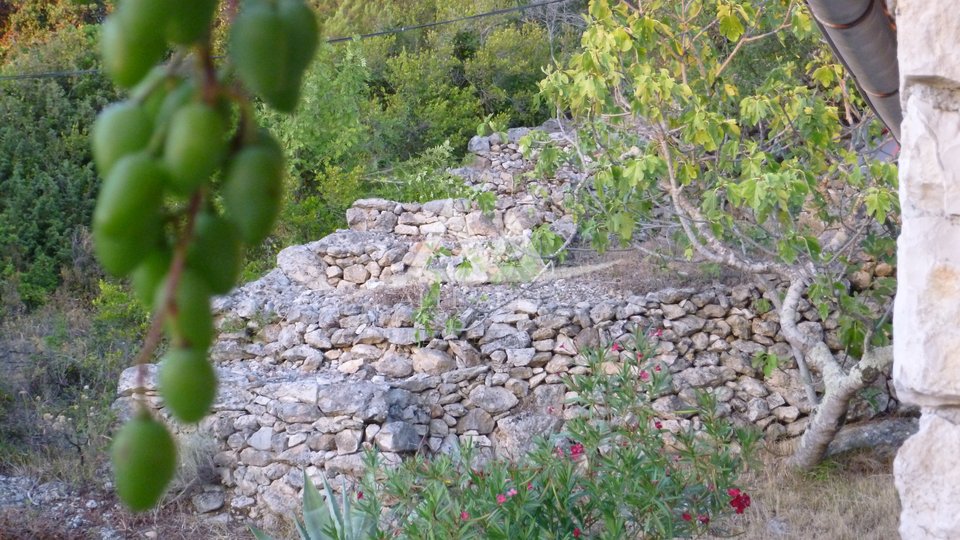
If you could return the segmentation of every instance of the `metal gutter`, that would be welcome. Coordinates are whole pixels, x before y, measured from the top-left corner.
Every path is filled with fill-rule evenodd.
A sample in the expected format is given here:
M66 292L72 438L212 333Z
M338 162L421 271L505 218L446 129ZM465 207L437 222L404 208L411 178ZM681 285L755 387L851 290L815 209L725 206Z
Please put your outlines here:
M861 93L881 120L885 123L895 138L899 141L902 112L900 103L896 27L894 19L887 10L884 0L806 0L813 16L831 48L853 77Z

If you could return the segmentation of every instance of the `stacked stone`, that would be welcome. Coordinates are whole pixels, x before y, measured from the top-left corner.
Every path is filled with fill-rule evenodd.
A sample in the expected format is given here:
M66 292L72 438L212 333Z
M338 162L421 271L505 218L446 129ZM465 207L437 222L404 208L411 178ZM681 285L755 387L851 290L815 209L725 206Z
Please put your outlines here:
M587 362L578 354L581 348L629 342L635 329L662 329L660 337L651 337L656 352L641 365L646 370L658 366L672 374L672 391L653 402L667 429L697 428L700 420L687 411L696 403L694 391L705 390L715 395L722 413L738 424L759 426L770 439L803 433L810 410L789 346L778 336L778 321L756 289L742 285L731 289L715 286L702 289L669 289L648 294L562 304L521 298L483 320L464 313L469 328L458 335L441 340L414 326L411 304L377 305L374 291L358 291L352 296L303 294L271 317L240 315L236 308L245 305L243 290L220 306L221 337L214 349L222 386L214 415L200 426L218 440L216 460L231 508L256 518L264 508L282 515L297 503L302 467L314 476L320 469L329 477L354 476L361 470L363 450L374 447L390 461L410 452L450 452L458 443L476 445L485 456L521 457L535 437L558 431L564 421L584 411L565 404L569 396L563 377L588 372ZM872 407L857 407L850 417L875 415L896 406L883 380L877 385ZM752 360L760 354L775 354L781 361L766 378ZM610 352L604 370L615 371L630 352ZM806 305L802 313L811 330L822 328L815 309ZM121 394L130 395L135 379L130 371L121 383ZM161 407L148 381L148 403Z
M298 504L304 468L313 479L322 471L338 487L340 477L353 478L362 470L364 450L373 449L392 462L411 452L444 453L466 443L478 447L481 456L521 457L536 437L558 432L566 420L582 414L564 383L566 376L587 373L590 367L579 353L583 348L630 342L636 330L661 329L653 339L654 355L642 360L642 370L658 367L672 375L672 388L653 403L667 429L699 428L699 419L689 412L699 389L714 394L722 414L743 425L756 425L771 439L800 435L811 412L790 347L782 340L772 303L750 286L670 289L647 293L597 291L587 284L573 283L560 295L556 283L535 284L519 294L509 286L456 287L465 307L445 310L463 324L463 330L447 334L415 323L425 278L487 285L512 248L522 252L534 226L570 227L570 218L558 212L553 200L578 179L568 167L524 192L508 181L531 168L515 148L522 131L510 130L507 142L493 136L471 140L482 169L467 180L498 194L495 212L486 216L469 200L449 199L411 205L376 199L358 200L348 212L349 228L315 242L282 250L274 271L214 301L220 335L212 350L221 386L212 415L195 430L216 442L215 462L225 493L226 508L246 517L286 516ZM807 332L824 334L830 347L841 351L836 315L822 322L812 305L803 303L799 327ZM870 398L851 409L851 421L896 408L885 378L879 378ZM133 367L122 376L118 409L129 412L138 378ZM165 414L155 388L155 366L147 366L143 402ZM617 371L630 353L611 350L603 371ZM755 359L775 354L777 367L764 376ZM465 259L473 264L468 276L458 269Z

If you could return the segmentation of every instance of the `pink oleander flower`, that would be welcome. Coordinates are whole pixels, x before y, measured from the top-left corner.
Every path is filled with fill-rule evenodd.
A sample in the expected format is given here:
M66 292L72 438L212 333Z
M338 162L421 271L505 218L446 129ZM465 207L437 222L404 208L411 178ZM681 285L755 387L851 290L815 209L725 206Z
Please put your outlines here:
M581 532L580 528L576 527L575 527L573 531L573 537L576 538L580 538L581 534Z
M357 495L357 499L359 500L363 499L364 496L363 491L358 491Z
M727 492L731 499L729 503L735 510L738 515L744 513L745 509L750 506L751 500L749 495L736 488L730 488Z
M681 516L684 521L688 521L688 522L692 520L692 516L688 512L684 512Z
M530 482L528 482L527 486L527 490L530 491L533 489L533 484Z
M580 456L584 453L584 448L583 444L578 442L578 443L572 445L570 449L571 455L572 458L576 458Z
M656 365L655 367L654 365L653 371L657 373L661 372L662 369L660 365Z
M701 523L705 525L709 523L710 519L708 515L704 514L700 514L697 519Z
M463 522L464 521L468 520L470 516L468 512L464 511L463 510L460 514L460 518Z
M611 351L615 352L619 352L623 350L623 348L620 344L615 342L611 347Z
M662 429L662 424L659 420L655 420L654 425L655 428L659 430L660 429Z
M650 380L650 373L645 370L641 370L639 374L639 377L641 381L646 382Z
M496 499L497 505L502 505L505 501L506 503L507 497L503 494L497 494Z
M512 497L516 495L518 493L516 489L512 488L505 494L509 497Z

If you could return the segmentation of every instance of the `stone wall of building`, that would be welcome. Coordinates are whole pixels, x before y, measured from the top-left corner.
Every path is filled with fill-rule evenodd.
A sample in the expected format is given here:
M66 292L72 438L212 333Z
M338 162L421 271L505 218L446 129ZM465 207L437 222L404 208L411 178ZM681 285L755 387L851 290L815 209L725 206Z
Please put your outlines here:
M956 328L960 317L960 198L960 55L960 12L954 2L943 0L924 1L900 0L896 4L901 103L903 108L899 170L902 229L898 242L898 289L894 315L894 378L905 401L923 407L919 432L904 443L895 462L895 475L902 505L900 532L904 539L960 539L960 425L960 333Z

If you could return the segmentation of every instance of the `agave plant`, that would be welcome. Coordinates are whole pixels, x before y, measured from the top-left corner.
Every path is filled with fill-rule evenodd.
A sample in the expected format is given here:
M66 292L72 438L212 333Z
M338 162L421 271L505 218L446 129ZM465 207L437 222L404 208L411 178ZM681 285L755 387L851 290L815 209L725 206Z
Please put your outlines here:
M341 496L339 502L325 476L321 473L326 498L322 497L304 469L303 514L302 522L295 514L294 518L301 540L365 540L375 536L377 527L374 519L351 504L351 498L345 485L341 492ZM272 540L272 538L258 528L250 527L257 540Z

